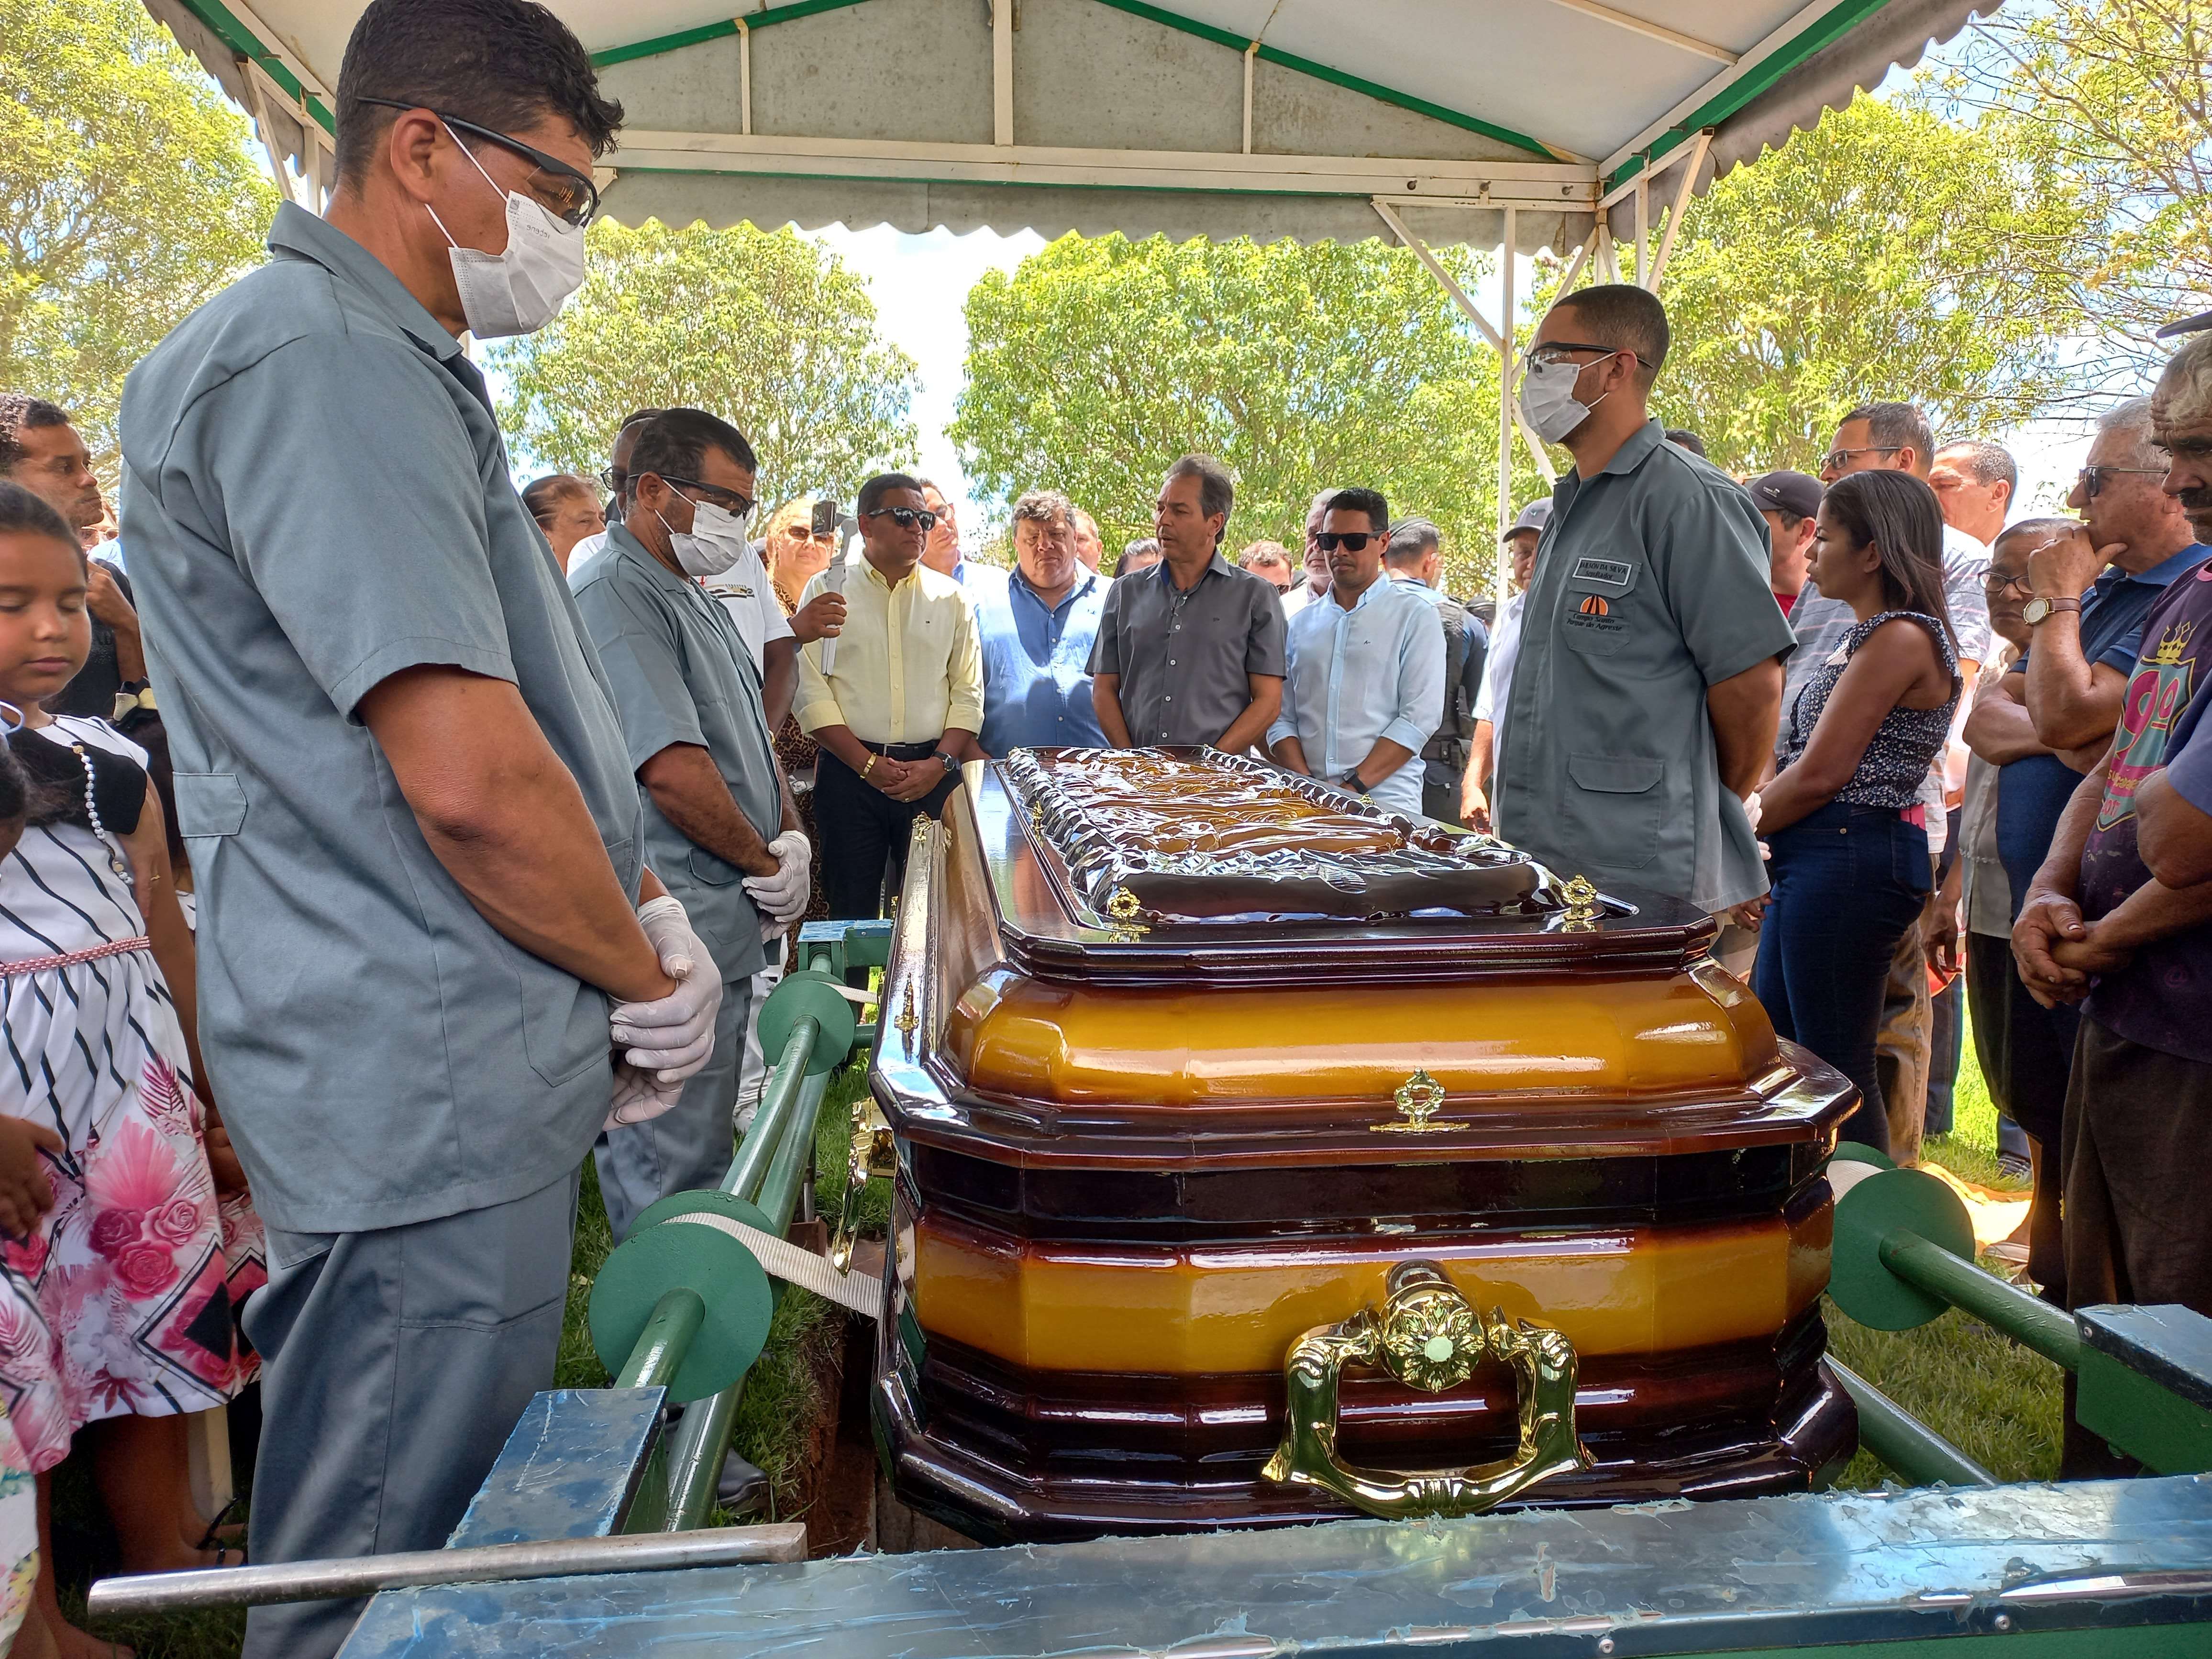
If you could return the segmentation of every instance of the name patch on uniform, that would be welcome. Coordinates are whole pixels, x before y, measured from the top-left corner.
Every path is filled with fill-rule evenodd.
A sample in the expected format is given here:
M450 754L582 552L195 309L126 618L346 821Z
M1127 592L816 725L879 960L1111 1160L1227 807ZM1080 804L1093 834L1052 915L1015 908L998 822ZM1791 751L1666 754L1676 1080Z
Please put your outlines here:
M1632 568L1629 563L1592 557L1583 557L1577 560L1571 571L1570 580L1595 581L1618 587L1625 587L1632 578Z

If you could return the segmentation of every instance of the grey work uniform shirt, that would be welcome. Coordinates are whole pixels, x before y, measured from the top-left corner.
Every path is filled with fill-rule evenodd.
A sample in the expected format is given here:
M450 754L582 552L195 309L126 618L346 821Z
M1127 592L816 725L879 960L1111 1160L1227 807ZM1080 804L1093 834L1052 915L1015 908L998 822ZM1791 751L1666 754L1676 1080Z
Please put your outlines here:
M588 634L611 681L632 769L673 744L696 745L707 750L738 806L765 842L781 827L781 802L775 757L765 722L760 671L724 603L660 563L620 524L609 527L604 548L572 570L568 578ZM744 872L691 841L661 813L641 783L636 787L645 827L646 861L686 909L692 925L728 981L748 976L765 965L759 915L742 884Z
M579 789L621 885L635 897L641 874L639 803L611 691L548 544L516 495L483 380L451 337L380 262L339 230L288 204L269 237L273 258L187 318L129 377L122 407L122 507L151 665L176 764L179 816L198 884L199 1033L215 1086L265 1220L288 1232L325 1233L386 1228L509 1201L574 1173L605 1116L611 1092L607 1000L600 992L509 942L483 918L432 853L357 705L381 680L416 665L448 665L513 684Z
M1572 471L1559 482L1525 605L1494 799L1500 834L1565 875L1642 887L1715 910L1764 893L1767 882L1742 803L1721 784L1705 695L1709 686L1793 649L1796 639L1768 586L1769 546L1765 524L1744 489L1707 463L1666 442L1656 420L1630 438L1604 469L1586 480Z
M1271 584L1231 564L1218 551L1191 590L1178 591L1167 562L1116 579L1108 592L1089 666L1091 673L1119 675L1119 702L1133 744L1215 744L1253 701L1248 675L1282 677L1286 673L1285 624L1279 596Z

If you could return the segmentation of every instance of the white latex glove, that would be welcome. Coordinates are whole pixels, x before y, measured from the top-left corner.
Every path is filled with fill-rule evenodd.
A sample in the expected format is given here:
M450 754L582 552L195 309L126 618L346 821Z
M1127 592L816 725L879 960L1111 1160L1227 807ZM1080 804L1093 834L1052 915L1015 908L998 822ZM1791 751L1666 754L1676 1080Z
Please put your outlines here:
M767 846L779 861L775 876L744 878L743 885L758 907L777 923L787 924L804 913L809 896L811 854L807 838L799 831L789 830L779 834Z
M690 928L681 902L665 894L639 908L639 921L655 948L662 970L676 981L676 989L668 996L653 1000L613 1003L611 1016L611 1036L627 1063L660 1085L679 1085L703 1067L713 1051L714 1018L723 995L721 975L709 953Z
M606 1131L650 1121L677 1105L684 1087L683 1083L664 1084L624 1063L617 1062L614 1068L614 1082L610 1112L602 1127Z
M1755 792L1745 799L1744 805L1751 830L1755 833L1759 827L1762 812L1760 794Z

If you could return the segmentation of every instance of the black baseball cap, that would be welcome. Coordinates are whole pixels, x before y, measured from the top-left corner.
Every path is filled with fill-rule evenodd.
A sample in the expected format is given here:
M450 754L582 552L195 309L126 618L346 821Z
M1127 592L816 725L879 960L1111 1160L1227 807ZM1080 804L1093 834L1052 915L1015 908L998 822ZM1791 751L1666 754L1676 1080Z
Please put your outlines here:
M1825 491L1819 479L1793 470L1777 470L1756 477L1746 486L1755 505L1763 510L1782 511L1801 518L1816 515Z
M1547 526L1553 511L1553 502L1550 496L1538 498L1522 507L1514 523L1501 535L1501 542L1510 539L1516 534L1523 530L1534 530L1540 532Z
M2209 310L2168 324L2156 330L2154 338L2170 338L2189 334L2212 330L2212 310Z

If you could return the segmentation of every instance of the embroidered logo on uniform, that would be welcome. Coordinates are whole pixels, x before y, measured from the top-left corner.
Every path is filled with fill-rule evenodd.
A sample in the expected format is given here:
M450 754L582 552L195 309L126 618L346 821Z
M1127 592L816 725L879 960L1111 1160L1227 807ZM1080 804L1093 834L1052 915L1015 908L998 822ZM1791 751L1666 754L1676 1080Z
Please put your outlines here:
M1632 574L1632 568L1629 563L1592 557L1579 558L1571 574L1571 580L1584 580L1600 582L1616 586L1626 586Z
M1609 614L1608 602L1601 596L1592 594L1583 598L1579 608L1582 614L1596 617L1603 617Z

